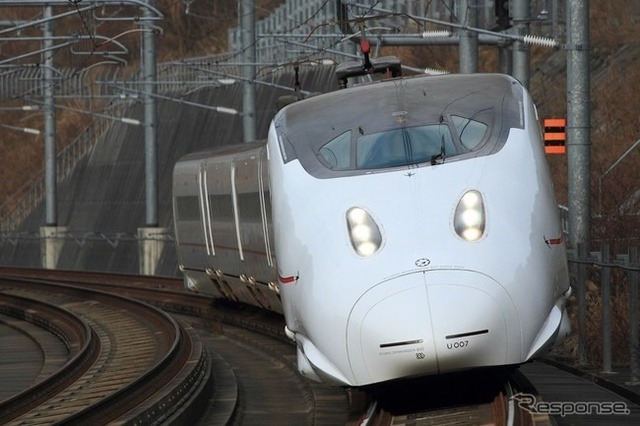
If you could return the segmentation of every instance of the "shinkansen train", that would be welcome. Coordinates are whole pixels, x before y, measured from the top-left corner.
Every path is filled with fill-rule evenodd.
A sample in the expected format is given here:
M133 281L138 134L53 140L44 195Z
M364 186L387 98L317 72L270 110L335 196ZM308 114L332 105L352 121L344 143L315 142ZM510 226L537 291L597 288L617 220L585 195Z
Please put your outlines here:
M544 151L536 109L527 91L514 78L498 74L399 77L350 87L298 101L281 109L273 119L266 142L235 145L189 155L176 162L173 185L175 229L180 266L188 289L254 305L284 314L287 335L296 341L299 372L309 378L343 386L361 386L398 379L499 366L513 366L532 360L561 340L568 330L564 304L570 293L564 237Z

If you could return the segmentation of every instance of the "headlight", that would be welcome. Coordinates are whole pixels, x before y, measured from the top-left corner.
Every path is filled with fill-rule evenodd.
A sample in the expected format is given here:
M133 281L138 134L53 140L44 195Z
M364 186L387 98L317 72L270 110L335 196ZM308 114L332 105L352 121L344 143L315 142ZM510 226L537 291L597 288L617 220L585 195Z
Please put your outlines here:
M460 200L456 208L454 219L454 227L457 234L465 240L471 242L479 240L484 235L485 221L485 214L483 200L481 195L478 191L472 190L465 193Z
M350 239L353 247L357 254L363 257L368 257L376 253L380 247L382 240L381 234L377 225L371 216L364 209L357 207L353 207L347 211L346 216Z

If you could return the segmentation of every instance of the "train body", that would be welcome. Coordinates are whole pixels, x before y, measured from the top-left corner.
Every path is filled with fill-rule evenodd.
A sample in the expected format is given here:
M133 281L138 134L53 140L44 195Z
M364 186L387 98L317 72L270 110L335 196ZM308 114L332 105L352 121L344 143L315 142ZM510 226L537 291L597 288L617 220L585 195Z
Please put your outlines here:
M488 367L517 365L539 356L567 333L564 304L570 292L563 234L535 107L527 91L515 79L497 73L403 78L358 86L312 97L285 107L273 118L267 142L232 146L184 157L174 168L174 213L179 260L187 288L284 313L287 334L296 340L299 372L311 378L345 386L361 386L398 379Z

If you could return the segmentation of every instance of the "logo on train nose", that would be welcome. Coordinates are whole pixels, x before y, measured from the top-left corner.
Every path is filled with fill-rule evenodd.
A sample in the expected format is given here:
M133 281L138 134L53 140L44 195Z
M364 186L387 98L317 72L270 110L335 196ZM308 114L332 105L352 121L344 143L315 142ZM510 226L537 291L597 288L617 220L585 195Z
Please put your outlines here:
M426 258L419 258L414 262L417 267L425 267L429 265L430 264L430 260Z

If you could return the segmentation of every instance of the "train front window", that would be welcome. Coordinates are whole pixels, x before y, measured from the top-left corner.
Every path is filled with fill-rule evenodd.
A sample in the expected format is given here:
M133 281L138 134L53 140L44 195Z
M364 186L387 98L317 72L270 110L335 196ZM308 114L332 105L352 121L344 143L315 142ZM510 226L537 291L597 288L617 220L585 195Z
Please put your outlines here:
M352 169L351 162L351 131L343 133L320 148L319 152L328 167L332 170L348 170Z
M487 125L479 121L459 116L453 115L452 114L451 119L459 138L461 144L467 149L472 151L478 148L483 140L487 131L488 127Z
M442 167L447 169L450 164L495 154L506 145L511 129L524 129L523 90L513 78L497 74L473 75L415 77L358 86L310 98L282 109L274 119L278 148L284 163L298 160L306 172L317 178L330 178L387 172L402 168Z
M398 128L370 134L362 134L354 140L352 139L353 131L346 131L319 148L319 156L321 160L329 169L338 171L375 169L386 168L430 162L436 158L441 159L458 154L448 126L442 123L432 125Z
M457 154L448 126L442 124L404 128L399 128L373 134L360 136L356 142L356 169L368 169L383 168L429 162L437 157Z

